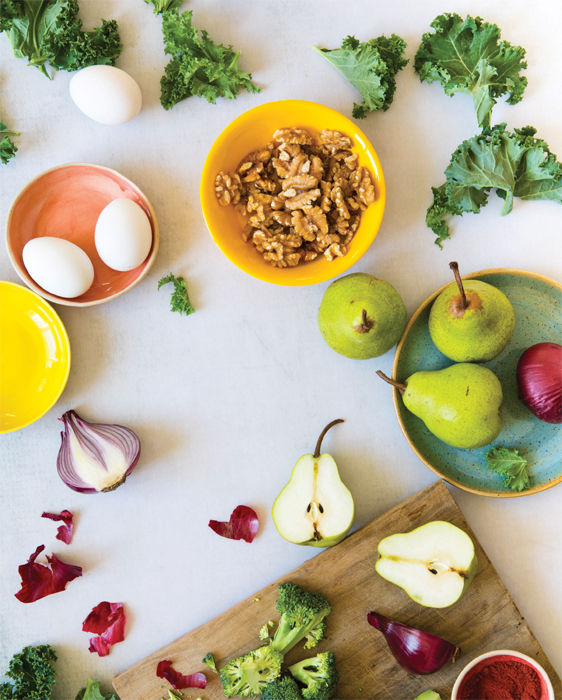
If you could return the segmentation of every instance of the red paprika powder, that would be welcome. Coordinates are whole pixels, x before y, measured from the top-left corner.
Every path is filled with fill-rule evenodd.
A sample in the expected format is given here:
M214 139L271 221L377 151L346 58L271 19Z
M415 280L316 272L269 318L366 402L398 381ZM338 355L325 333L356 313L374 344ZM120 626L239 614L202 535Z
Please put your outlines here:
M501 655L483 661L475 666L461 684L458 694L458 700L542 700L547 697L543 692L543 684L539 675L535 669L523 660L513 656Z

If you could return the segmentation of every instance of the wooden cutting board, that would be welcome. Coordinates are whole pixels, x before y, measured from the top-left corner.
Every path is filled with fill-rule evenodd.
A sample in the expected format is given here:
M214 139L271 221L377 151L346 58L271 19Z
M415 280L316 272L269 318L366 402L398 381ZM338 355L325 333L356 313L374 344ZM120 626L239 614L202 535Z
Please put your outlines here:
M258 630L269 619L278 619L275 604L278 583L291 581L326 595L333 608L328 620L327 638L314 650L303 651L301 644L285 658L290 665L319 651L332 650L336 656L340 679L336 697L341 700L350 699L411 700L424 690L431 688L439 692L444 700L449 697L455 679L466 663L481 653L496 649L518 650L538 660L550 676L556 698L562 698L562 683L444 484L439 481L419 492L372 521L335 547L325 550L296 569L210 621L159 650L115 677L112 684L122 700L157 700L166 694L167 683L154 675L158 661L169 658L181 673L205 672L209 681L205 690L186 690L185 695L219 700L224 697L218 677L200 662L207 652L213 653L219 667L228 660L260 645ZM478 572L463 598L449 609L424 608L410 599L401 589L378 576L374 570L378 542L387 535L408 530L436 519L449 521L469 533L475 542L479 564ZM461 647L462 653L456 662L429 676L416 676L408 673L394 660L381 633L367 624L366 615L371 609L402 622L441 636Z

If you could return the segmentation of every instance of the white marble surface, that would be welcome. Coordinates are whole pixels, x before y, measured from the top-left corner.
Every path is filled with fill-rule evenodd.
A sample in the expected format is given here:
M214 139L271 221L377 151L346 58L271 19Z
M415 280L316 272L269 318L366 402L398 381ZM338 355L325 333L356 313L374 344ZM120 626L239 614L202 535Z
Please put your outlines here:
M337 355L324 344L316 325L316 312L327 283L306 288L281 288L257 281L237 270L217 249L208 234L199 207L198 184L205 155L219 132L238 114L262 102L283 98L309 98L349 114L356 92L310 48L313 43L334 48L348 32L364 39L393 31L407 39L410 60L433 17L444 10L478 14L499 24L506 39L527 49L529 86L521 104L496 106L493 121L507 120L510 127L534 124L555 153L562 155L560 34L562 7L558 0L496 2L480 0L394 0L390 3L292 0L191 0L195 24L242 51L241 67L252 72L263 92L212 105L194 97L165 112L159 104L159 80L165 61L159 20L141 0L80 0L87 28L101 17L117 17L125 47L118 64L138 80L145 98L142 113L128 125L108 128L90 121L75 108L68 95L69 73L59 72L52 82L11 54L6 37L0 37L0 115L21 133L16 160L0 169L2 226L13 198L29 179L51 166L70 161L88 161L116 168L137 183L151 199L160 222L162 249L148 277L129 293L111 303L89 309L57 308L69 332L73 355L70 379L59 404L33 426L0 438L1 487L0 669L24 644L50 642L60 655L55 700L71 700L88 677L106 680L145 655L210 618L317 552L291 545L279 537L270 518L270 506L298 457L311 449L320 427L338 415L348 419L326 441L357 501L356 528L435 479L410 450L397 425L388 388L374 376L375 369L391 370L392 352L376 361L356 362ZM439 85L421 84L409 64L399 75L395 102L388 112L369 116L361 125L379 153L387 180L388 204L380 235L355 269L377 275L397 286L410 312L449 277L447 262L457 258L466 272L491 267L522 268L560 279L560 206L547 202L516 202L511 215L500 218L501 201L494 196L481 214L455 221L455 234L441 253L423 222L432 184L440 184L452 149L477 130L469 97L446 98ZM562 673L562 571L560 487L530 497L496 500L453 490L454 496L555 667ZM56 475L60 414L73 407L90 419L129 424L142 438L143 454L138 468L123 487L108 495L84 496L69 490ZM24 606L13 597L19 586L17 568L41 542L67 560L84 566L84 577L71 583L66 592ZM127 637L106 659L91 655L80 623L100 600L125 601L128 614ZM208 518L225 519L240 502L254 506L261 516L261 531L252 545L220 539L207 526ZM155 289L158 278L171 270L186 277L197 313L187 318L168 312L169 293ZM55 540L56 525L39 517L42 511L66 508L78 514L74 540L70 548ZM0 253L0 278L19 282L4 251Z

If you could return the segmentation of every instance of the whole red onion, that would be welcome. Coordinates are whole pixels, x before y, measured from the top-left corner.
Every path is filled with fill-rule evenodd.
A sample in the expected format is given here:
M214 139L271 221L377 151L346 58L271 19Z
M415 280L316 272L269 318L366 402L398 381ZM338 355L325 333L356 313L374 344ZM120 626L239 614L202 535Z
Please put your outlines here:
M523 352L518 362L516 371L519 393L519 397L537 418L546 422L556 424L562 423L562 346L552 342L543 342L532 346Z

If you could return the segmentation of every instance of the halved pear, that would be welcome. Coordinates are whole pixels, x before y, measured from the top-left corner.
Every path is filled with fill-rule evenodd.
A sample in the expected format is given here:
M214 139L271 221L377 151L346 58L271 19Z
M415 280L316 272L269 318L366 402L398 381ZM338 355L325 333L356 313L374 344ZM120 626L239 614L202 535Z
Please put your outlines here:
M472 540L464 531L449 522L441 521L432 521L409 532L392 535L385 538L379 543L378 550L380 556L375 566L376 570L382 577L399 586L415 601L426 607L441 608L450 606L461 598L477 571L477 558Z
M354 502L350 492L340 478L337 466L332 456L326 453L320 454L321 441L326 432L334 425L343 421L339 419L326 426L319 438L314 454L303 455L296 463L289 480L274 502L272 510L273 521L280 535L291 543L320 547L333 546L343 539L351 527L354 516Z

